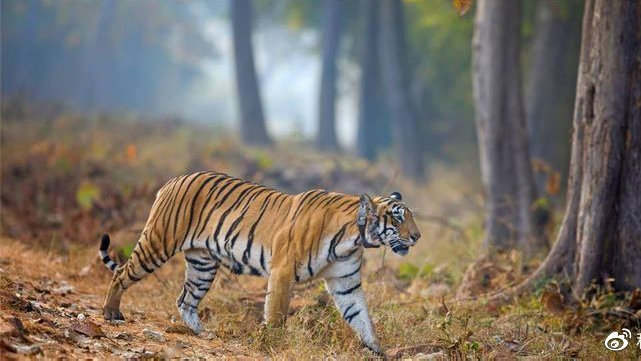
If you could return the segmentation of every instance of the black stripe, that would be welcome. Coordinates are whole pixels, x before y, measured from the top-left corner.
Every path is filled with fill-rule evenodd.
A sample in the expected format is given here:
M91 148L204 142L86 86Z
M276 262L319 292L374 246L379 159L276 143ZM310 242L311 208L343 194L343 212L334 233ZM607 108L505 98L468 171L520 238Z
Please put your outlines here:
M179 218L180 213L182 208L182 205L192 184L202 175L202 171L198 173L196 173L186 186L176 210L174 222L173 233L173 240L176 244L178 242L176 238L177 226ZM169 255L166 246L168 242L166 239L163 243L163 248L165 252L165 256L168 257ZM175 244L174 247L175 249Z
M243 262L248 264L248 261L251 256L251 249L253 242L254 238L255 230L258 224L262 218L267 208L269 198L274 194L269 194L263 202L260 213L256 221L252 225L249 232L248 237L246 248L243 254Z
M148 273L152 273L153 271L153 269L151 269L145 265L139 253L138 254L138 249L134 249L133 254L138 258L139 264L144 271Z
M343 312L343 318L345 318L350 309L355 305L355 302L352 302Z
M339 278L347 278L352 276L356 274L361 270L362 262L361 262L356 270L353 271L349 273L342 276L337 277Z
M343 317L349 322L347 323L351 323L354 317L355 317L361 312L360 308L358 311L356 311L350 315Z
M261 246L260 261L261 268L262 268L265 273L267 273L267 271L265 265L264 252L264 248L265 247Z
M307 269L310 277L313 277L314 273L311 265L312 255L312 250L310 246L309 256L308 258Z
M350 294L357 289L361 287L361 283L358 283L358 284L354 286L343 291L337 291L336 293L339 295L346 295Z
M198 201L198 196L207 184L213 180L218 176L215 175L211 176L203 181L198 189L195 193L192 198L189 220L188 224L186 228L185 234L182 240L183 244L184 244L192 227L192 223L193 221L196 202ZM175 253L176 249L177 242L175 242L173 253ZM193 248L193 236L190 242ZM204 206L206 204L203 204L203 208Z

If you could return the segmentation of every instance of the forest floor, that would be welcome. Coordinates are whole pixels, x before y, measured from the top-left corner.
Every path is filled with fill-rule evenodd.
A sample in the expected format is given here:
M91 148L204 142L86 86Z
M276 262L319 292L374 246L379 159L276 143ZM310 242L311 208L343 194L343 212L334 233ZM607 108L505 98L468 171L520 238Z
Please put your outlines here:
M98 237L104 232L112 233L112 256L122 262L129 255L159 186L175 175L202 169L222 171L290 192L319 188L355 193L379 194L401 189L408 204L415 210L423 238L403 259L382 249L367 251L363 285L377 332L389 358L533 358L640 359L641 351L633 339L624 351L614 353L603 346L607 335L624 327L641 333L641 293L615 294L606 289L595 290L589 298L573 304L566 301L560 285L544 279L534 292L500 308L486 306L478 296L519 282L538 262L523 263L518 253L506 254L501 262L477 261L469 298L456 300L463 273L482 254L482 199L474 166L431 165L428 182L420 186L403 181L387 154L374 164L342 155L316 153L297 140L285 140L270 150L246 148L224 136L223 130L186 124L175 120L142 121L125 117L78 114L58 107L40 108L12 102L3 103L0 262L0 359L29 357L62 358L280 358L323 358L356 359L374 357L362 345L336 310L319 280L295 287L286 327L273 330L261 327L266 280L220 272L199 310L206 332L196 337L183 324L174 305L183 283L184 267L181 255L177 256L151 276L131 287L123 297L124 324L112 324L103 320L101 307L111 276L97 256Z

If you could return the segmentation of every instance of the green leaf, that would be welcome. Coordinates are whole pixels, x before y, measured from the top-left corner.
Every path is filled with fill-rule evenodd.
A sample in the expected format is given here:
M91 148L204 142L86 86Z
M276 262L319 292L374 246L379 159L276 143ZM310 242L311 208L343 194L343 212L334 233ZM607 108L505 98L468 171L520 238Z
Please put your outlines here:
M414 279L417 275L419 271L418 267L410 263L403 263L399 265L397 272L397 278L401 279L402 280L410 280Z
M95 201L100 198L100 190L96 184L88 182L81 183L76 192L76 202L83 210L87 211L91 209Z

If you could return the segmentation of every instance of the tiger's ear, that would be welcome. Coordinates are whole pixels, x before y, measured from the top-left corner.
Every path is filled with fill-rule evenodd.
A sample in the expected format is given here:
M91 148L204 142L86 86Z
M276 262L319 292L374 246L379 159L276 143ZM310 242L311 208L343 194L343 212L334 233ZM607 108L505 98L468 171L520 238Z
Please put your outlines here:
M394 199L398 201L402 201L402 196L400 192L396 191L395 191L390 194L390 198Z

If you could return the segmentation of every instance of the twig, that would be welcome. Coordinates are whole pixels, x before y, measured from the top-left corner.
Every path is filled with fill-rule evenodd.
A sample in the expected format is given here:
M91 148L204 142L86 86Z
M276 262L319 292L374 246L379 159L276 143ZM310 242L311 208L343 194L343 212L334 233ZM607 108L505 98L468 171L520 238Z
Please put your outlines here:
M421 212L415 212L416 218L425 221L435 223L443 227L451 230L457 234L459 238L466 242L469 241L463 229L459 226L454 224L447 219L443 217L439 216L426 214Z

